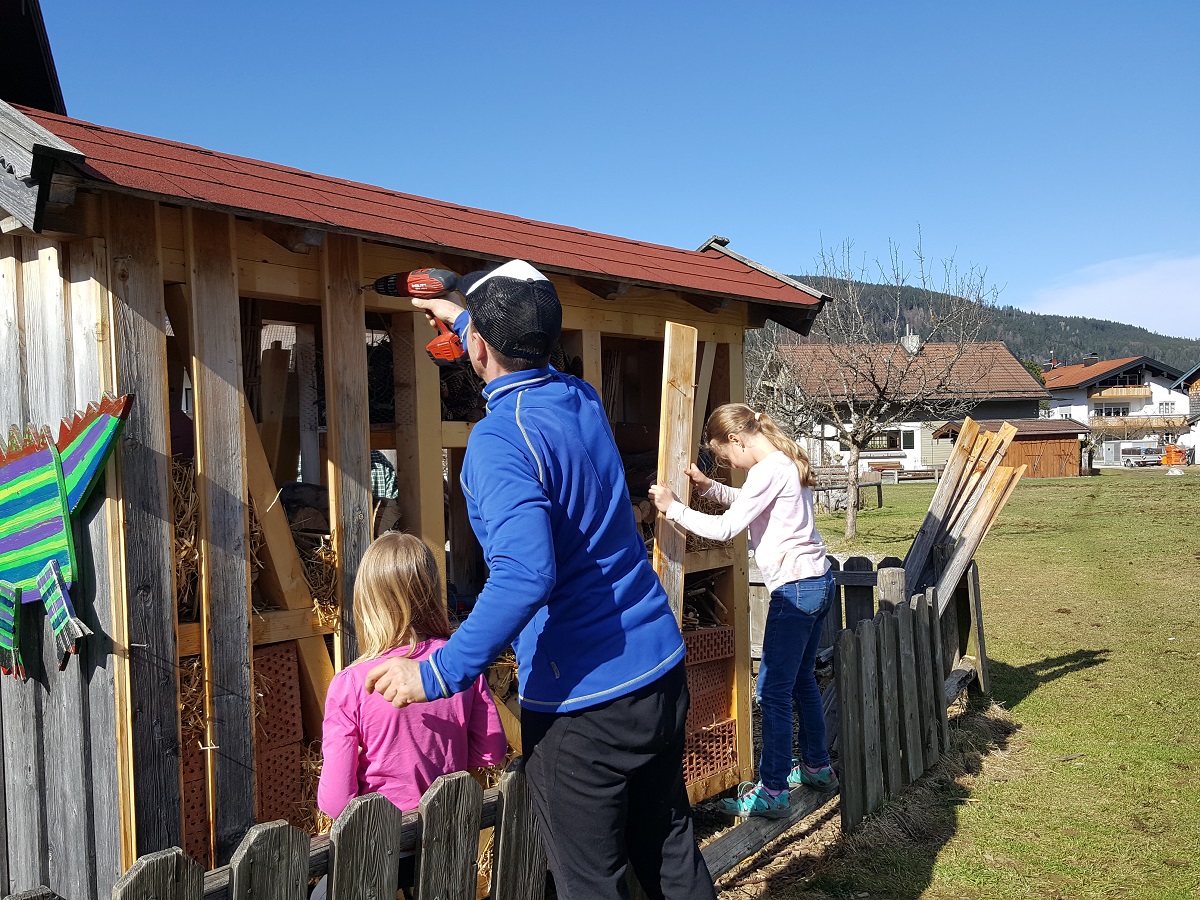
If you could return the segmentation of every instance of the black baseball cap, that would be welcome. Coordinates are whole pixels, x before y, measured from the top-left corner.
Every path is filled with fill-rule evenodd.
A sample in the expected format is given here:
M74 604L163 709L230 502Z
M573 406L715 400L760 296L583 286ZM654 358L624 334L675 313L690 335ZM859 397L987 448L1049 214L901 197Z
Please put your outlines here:
M556 291L550 280L526 261L512 260L492 270L471 273L459 280L457 289L463 294L473 327L490 346L504 356L531 361L542 360L549 356L560 335L562 323L562 307Z

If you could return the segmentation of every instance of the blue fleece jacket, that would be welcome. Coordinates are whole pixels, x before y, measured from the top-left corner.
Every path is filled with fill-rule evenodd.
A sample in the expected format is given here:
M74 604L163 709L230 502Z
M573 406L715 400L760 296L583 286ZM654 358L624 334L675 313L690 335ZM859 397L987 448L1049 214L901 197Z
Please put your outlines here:
M684 658L684 644L633 518L624 471L600 397L588 383L548 367L499 377L485 388L488 416L474 426L465 452L462 479L471 524L482 545L490 574L473 611L444 646L420 665L426 697L444 697L465 689L511 642L518 658L521 707L537 711L562 712L590 707L627 694L659 678ZM454 323L461 336L467 316Z

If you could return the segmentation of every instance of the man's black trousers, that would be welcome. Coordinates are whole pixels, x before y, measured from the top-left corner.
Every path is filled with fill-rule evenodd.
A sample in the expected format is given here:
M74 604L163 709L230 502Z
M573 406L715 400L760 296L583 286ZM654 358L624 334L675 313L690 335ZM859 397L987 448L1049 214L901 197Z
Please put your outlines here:
M683 662L654 683L602 705L568 713L552 714L522 710L522 737L527 781L542 828L542 838L560 900L624 900L629 897L625 881L626 870L630 865L650 900L705 900L716 897L710 875L696 844L682 769L686 721L689 699Z

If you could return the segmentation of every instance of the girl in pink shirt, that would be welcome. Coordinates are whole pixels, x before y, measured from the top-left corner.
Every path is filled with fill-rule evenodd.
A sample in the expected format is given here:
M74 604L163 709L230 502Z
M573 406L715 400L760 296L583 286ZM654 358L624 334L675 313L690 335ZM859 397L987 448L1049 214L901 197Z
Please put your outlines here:
M786 817L789 807L789 787L804 784L827 792L837 788L837 778L830 764L822 705L814 671L823 625L836 591L822 539L815 527L812 494L814 480L806 453L765 414L738 403L717 407L706 424L706 435L713 454L747 473L743 488L735 488L710 480L693 463L685 470L695 489L728 508L721 516L706 515L684 506L669 488L658 484L649 490L656 507L685 530L722 542L747 529L756 561L771 592L756 688L761 711L763 747L759 783L744 783L737 798L724 801L727 812L739 816ZM801 759L792 757L793 704L799 714Z
M470 768L501 764L508 746L483 675L468 691L397 710L379 694L368 694L363 687L368 673L378 659L395 656L424 659L449 639L450 631L436 563L430 550L413 535L390 532L377 539L364 555L354 584L353 612L361 656L354 663L334 676L327 694L322 740L324 761L316 797L321 810L335 819L354 797L379 791L401 810L416 809L424 792L438 776Z

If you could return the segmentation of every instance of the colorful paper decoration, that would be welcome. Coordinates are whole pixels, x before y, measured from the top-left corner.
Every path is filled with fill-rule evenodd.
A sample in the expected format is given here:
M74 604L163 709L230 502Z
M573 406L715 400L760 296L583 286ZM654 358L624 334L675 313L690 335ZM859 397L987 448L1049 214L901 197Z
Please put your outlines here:
M60 669L64 669L80 638L92 633L75 615L69 593L77 569L71 518L95 485L122 429L132 401L132 394L118 398L107 394L100 403L90 404L86 411L62 422L58 442L52 442L49 427L22 433L15 425L10 428L7 446L0 438L0 672L25 678L19 647L20 608L23 603L43 602L54 631Z

